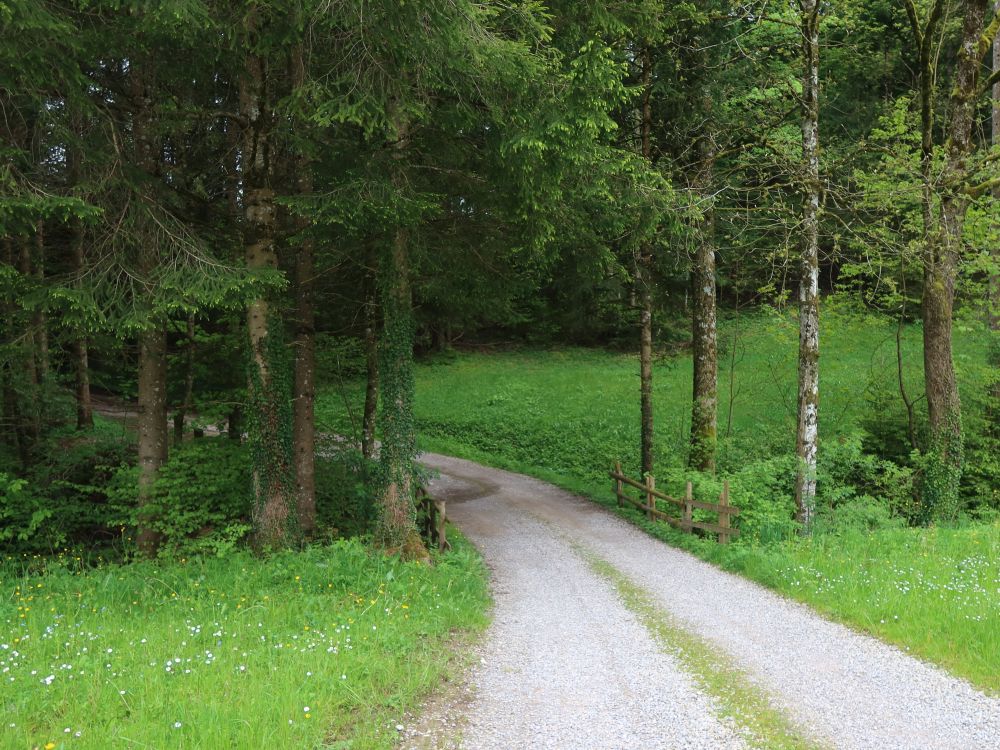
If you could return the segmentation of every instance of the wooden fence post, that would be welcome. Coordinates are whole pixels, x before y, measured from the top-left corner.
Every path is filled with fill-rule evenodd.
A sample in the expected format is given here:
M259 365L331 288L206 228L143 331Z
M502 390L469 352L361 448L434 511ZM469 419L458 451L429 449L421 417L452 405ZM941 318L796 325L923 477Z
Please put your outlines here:
M623 490L623 484L620 478L622 475L621 462L616 462L614 467L616 476L615 481L615 487L614 487L619 509L624 506L624 502L622 498Z
M647 516L649 520L654 520L655 500L653 493L655 486L655 480L652 475L646 474L647 502Z
M725 529L730 529L730 514L728 509L730 504L729 499L729 482L725 479L719 504L724 507L719 513L719 526ZM719 544L728 544L730 535L725 531L719 533Z
M442 551L451 549L451 546L446 537L446 524L447 520L446 513L446 501L442 500L434 500L433 503L437 512L437 525L436 529L438 549Z
M690 481L686 483L685 496L683 511L682 529L690 534L692 530L693 510L692 502L693 498L693 487Z

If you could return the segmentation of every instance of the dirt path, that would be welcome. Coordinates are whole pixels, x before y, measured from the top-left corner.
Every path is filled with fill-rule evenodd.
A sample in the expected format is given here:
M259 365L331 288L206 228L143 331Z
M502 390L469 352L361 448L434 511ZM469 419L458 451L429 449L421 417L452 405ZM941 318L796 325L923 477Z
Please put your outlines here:
M492 624L462 704L449 710L463 715L458 743L453 725L442 733L413 731L405 747L524 748L655 748L802 747L993 750L1000 747L1000 702L894 648L833 623L742 578L730 575L653 539L596 506L545 483L454 458L427 454L422 462L442 473L431 485L431 493L448 501L449 516L481 550L493 573L496 605ZM754 726L759 707L740 715L739 701L747 697L771 705L792 731L775 731L775 725ZM698 643L719 654L744 677L710 664L699 668ZM746 685L734 700L726 688L745 677Z

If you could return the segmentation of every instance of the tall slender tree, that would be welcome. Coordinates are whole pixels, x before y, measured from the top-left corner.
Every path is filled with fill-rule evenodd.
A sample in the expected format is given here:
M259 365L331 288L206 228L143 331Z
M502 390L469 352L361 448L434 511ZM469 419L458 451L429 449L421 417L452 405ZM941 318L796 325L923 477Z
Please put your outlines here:
M806 532L810 531L815 511L819 402L819 219L821 192L819 150L819 43L820 4L818 0L801 0L800 7L803 61L802 92L802 152L803 160L802 191L803 196L801 254L799 264L799 333L798 422L796 444L798 463L795 490L797 518Z

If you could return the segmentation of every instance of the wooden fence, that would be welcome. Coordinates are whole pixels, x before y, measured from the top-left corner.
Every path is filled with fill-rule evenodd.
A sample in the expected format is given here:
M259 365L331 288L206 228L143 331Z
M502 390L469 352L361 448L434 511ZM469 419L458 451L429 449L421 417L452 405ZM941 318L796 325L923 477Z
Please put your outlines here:
M730 505L728 480L724 482L718 503L706 502L694 499L691 482L686 483L685 498L675 498L655 489L655 478L647 474L645 484L623 475L620 462L609 475L614 481L613 490L618 500L619 507L623 507L627 503L645 512L650 520L661 520L687 533L692 533L696 529L717 534L719 544L725 544L739 535L739 530L731 527L731 518L739 514L739 509ZM710 511L718 514L718 523L711 523L692 519L694 509ZM659 506L664 503L676 507L681 513L680 517L671 515ZM625 486L641 490L642 497L638 499L627 494Z
M416 501L418 513L418 525L421 533L428 545L433 545L442 551L452 548L446 537L446 501L433 498L429 495L424 487L418 486L416 493Z

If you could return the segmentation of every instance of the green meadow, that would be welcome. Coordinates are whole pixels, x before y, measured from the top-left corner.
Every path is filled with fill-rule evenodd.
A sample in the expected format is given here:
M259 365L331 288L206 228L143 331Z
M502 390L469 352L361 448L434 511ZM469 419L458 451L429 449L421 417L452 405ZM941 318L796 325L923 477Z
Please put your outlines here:
M72 748L102 750L112 747L299 748L393 748L397 721L458 664L449 655L456 641L485 626L486 576L479 556L456 534L456 549L429 566L381 556L356 539L262 558L243 551L222 557L84 567L71 556L0 560L0 746L7 748Z

